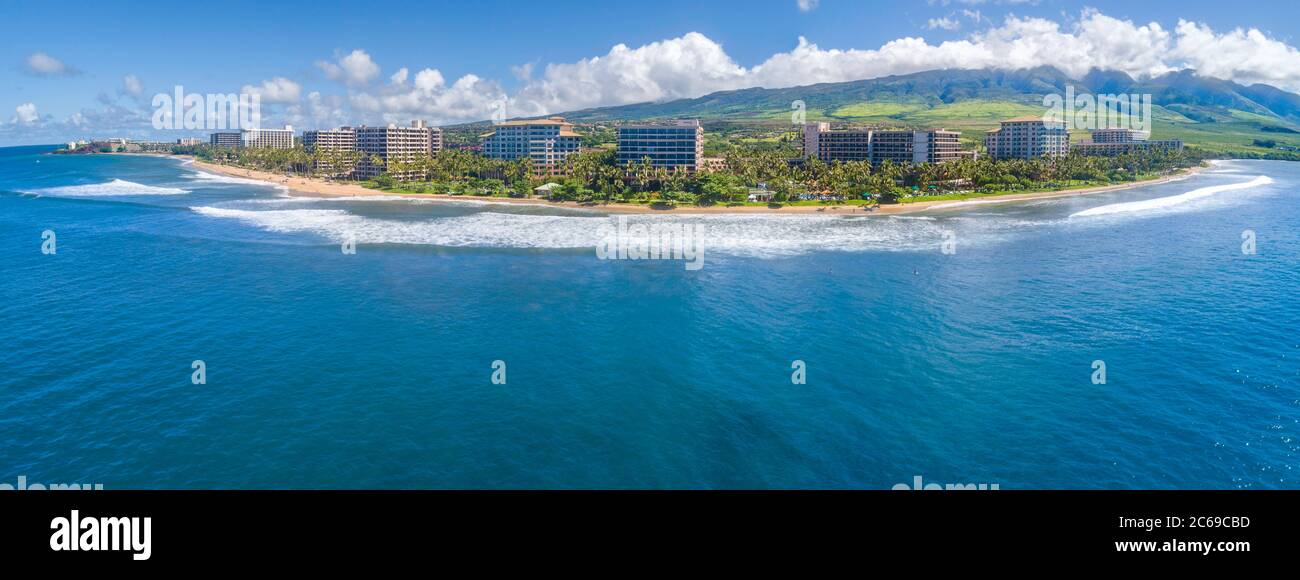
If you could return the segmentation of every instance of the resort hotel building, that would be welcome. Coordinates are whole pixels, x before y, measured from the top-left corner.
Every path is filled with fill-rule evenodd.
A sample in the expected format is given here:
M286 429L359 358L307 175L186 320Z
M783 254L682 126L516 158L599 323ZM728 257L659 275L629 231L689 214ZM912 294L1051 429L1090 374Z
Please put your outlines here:
M985 143L988 155L994 159L1030 159L1042 157L1059 157L1067 155L1070 149L1070 137L1064 121L1046 121L1041 117L1021 117L1000 122L1001 128L986 132Z
M243 142L241 132L237 131L223 131L210 134L209 141L210 145L216 146L233 148L240 147Z
M703 158L703 128L698 120L685 120L667 124L655 124L625 125L618 128L617 164L623 168L630 163L640 163L648 158L654 167L693 172L700 168Z
M237 131L224 131L212 133L208 139L211 145L235 148L239 147L260 148L291 149L295 146L293 126L286 126L282 129L257 129Z
M420 158L430 158L442 149L441 129L429 128L424 121L412 121L410 127L404 127L393 124L383 127L370 127L364 126L356 128L356 150L367 156L357 168L357 176L362 179L370 179L384 172L391 161L410 162ZM382 164L375 165L370 162L371 155L382 160ZM397 179L407 179L408 175L388 173ZM436 142L437 150L433 149Z
M1084 155L1105 156L1116 156L1140 150L1162 149L1169 151L1181 151L1185 144L1180 140L1149 140L1149 132L1127 129L1100 129L1092 132L1092 138L1074 145L1072 149Z
M482 154L488 158L509 161L525 158L531 159L534 174L539 175L556 175L562 172L565 160L570 156L580 151L581 138L573 129L573 125L558 116L546 119L507 121L496 125L493 132L483 135Z
M805 158L816 158L826 162L868 161L873 165L879 165L887 161L895 163L943 163L960 159L963 155L960 146L960 133L943 129L916 131L855 129L831 131L829 123L805 123L803 135L803 150Z
M442 150L443 138L441 129L428 126L424 121L414 120L408 127L392 124L382 127L343 127L327 130L316 130L303 132L302 143L306 151L360 152L364 157L354 170L354 176L363 179L369 179L385 172L390 160L405 162L434 156ZM405 179L411 176L389 173L396 179ZM381 159L379 164L371 163L371 156Z
M336 129L326 130L311 130L303 132L302 141L305 151L356 151L356 131L350 127L341 127Z

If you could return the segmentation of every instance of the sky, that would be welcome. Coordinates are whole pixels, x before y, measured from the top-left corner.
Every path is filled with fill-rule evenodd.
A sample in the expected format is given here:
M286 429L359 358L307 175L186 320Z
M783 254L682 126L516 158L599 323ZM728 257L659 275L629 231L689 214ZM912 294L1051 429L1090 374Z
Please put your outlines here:
M299 0L178 4L171 2L32 2L18 0L0 4L0 20L7 23L0 51L0 146L65 142L72 139L114 137L171 139L203 135L205 131L156 131L152 125L155 93L260 94L263 126L293 125L297 129L424 120L440 125L488 119L552 114L592 107L696 97L716 91L760 86L774 88L853 80L947 68L1025 68L1050 64L1076 77L1095 67L1144 77L1191 67L1206 76L1300 92L1300 22L1291 1L1041 0L659 0L653 3L572 1L334 2Z

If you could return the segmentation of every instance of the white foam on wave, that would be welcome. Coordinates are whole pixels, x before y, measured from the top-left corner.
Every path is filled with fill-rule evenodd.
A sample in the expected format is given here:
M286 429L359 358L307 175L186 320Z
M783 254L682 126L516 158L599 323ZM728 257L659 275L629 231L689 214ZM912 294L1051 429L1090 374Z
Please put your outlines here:
M1212 186L1196 189L1182 194L1140 201L1111 204L1089 209L1073 214L1070 218L1089 217L1126 213L1147 212L1165 210L1191 202L1208 198L1223 192L1254 188L1269 185L1275 181L1269 176L1260 176L1250 181L1239 183Z
M189 194L189 190L178 188L151 186L118 179L103 183L67 186L38 189L25 192L44 196L59 197L109 197L155 195L174 195Z
M350 239L363 244L404 244L455 247L513 248L594 248L617 221L617 216L546 215L482 212L466 215L413 220L383 219L356 214L344 209L297 208L260 210L225 207L203 206L190 208L200 215L237 220L270 232L313 234L336 243ZM939 248L947 230L957 230L965 245L978 245L1010 239L1026 228L1043 224L1021 220L986 218L967 220L882 219L873 217L811 216L699 215L655 216L625 216L629 224L674 223L703 226L705 249L712 253L759 257L797 255L817 251L903 251Z
M267 181L248 178L243 178L199 171L195 171L185 176L190 179L202 181L210 183L216 183L273 187L282 191L289 191L289 187L285 185Z

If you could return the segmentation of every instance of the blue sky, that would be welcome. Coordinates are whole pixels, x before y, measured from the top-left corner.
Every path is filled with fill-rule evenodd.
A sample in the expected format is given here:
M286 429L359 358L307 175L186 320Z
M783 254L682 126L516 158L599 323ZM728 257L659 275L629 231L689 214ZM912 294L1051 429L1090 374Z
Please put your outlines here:
M84 136L151 136L149 96L181 85L194 93L262 91L267 124L291 122L300 127L422 118L441 124L486 118L499 106L511 116L559 112L586 107L696 96L717 90L750 86L790 86L912 72L926 68L1055 65L1070 73L1092 67L1113 68L1140 76L1191 66L1212 76L1300 90L1300 53L1295 52L1300 25L1291 2L1115 1L936 0L932 1L796 0L665 0L654 3L554 1L542 3L501 1L397 3L371 0L364 2L228 2L190 5L163 2L93 3L10 2L3 7L7 41L0 48L0 145L53 142Z

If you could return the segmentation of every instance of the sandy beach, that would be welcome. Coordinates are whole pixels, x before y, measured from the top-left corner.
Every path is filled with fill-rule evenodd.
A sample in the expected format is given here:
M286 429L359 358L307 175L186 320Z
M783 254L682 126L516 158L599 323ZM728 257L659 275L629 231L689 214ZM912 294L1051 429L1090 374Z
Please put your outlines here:
M267 182L287 187L291 196L315 197L398 196L424 199L473 200L492 203L542 205L614 213L728 214L784 214L795 215L818 214L867 215L907 214L940 209L980 204L1079 196L1158 184L1180 179L1199 172L1204 168L1192 168L1177 174L1157 179L1137 182L1060 191L1051 191L979 197L963 200L928 201L879 206L875 211L869 211L860 206L785 206L777 208L765 206L731 206L654 208L647 205L564 202L551 202L538 198L508 198L461 195L390 193L367 188L354 183L334 182L322 179L291 176L210 163L194 160L193 167L218 174Z

